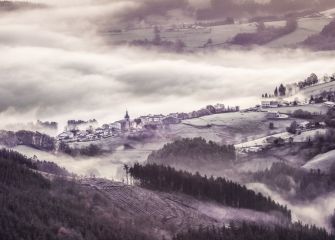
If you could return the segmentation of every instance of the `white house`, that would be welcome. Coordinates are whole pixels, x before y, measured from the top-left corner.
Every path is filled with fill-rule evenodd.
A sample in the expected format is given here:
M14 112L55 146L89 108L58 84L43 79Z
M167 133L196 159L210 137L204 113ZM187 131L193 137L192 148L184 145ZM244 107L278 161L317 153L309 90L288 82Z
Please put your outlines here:
M122 126L121 122L117 121L119 122L116 122L109 124L109 128L111 129L118 130L120 130L121 132Z
M326 106L331 108L335 106L335 102L332 102L328 101L324 103L325 106L326 104Z
M279 105L279 101L277 100L263 100L261 103L262 108L277 108Z
M73 139L74 137L74 133L69 131L65 132L64 132L58 135L57 138L59 140Z

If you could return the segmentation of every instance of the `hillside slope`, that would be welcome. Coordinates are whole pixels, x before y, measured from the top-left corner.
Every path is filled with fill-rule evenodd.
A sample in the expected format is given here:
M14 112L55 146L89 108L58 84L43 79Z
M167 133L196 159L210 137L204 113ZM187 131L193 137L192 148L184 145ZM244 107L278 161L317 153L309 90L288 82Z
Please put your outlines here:
M119 209L123 212L121 217L125 218L129 217L134 224L139 227L144 228L151 225L159 233L168 238L172 237L176 233L185 231L191 228L196 229L200 226L212 226L210 225L221 226L224 224L228 224L232 221L242 222L242 221L266 224L282 224L276 216L264 213L246 209L237 209L216 204L212 202L203 202L182 194L176 194L153 191L135 186L131 186L102 179L84 179L81 183L87 187L97 189L106 194L110 202L115 208Z
M19 154L5 151L1 153L0 162L0 203L1 207L0 222L0 239L13 240L21 239L30 240L54 240L67 239L94 240L151 239L139 231L119 220L113 213L112 209L105 197L97 191L87 190L74 182L59 178L56 178L52 181L44 178L33 170L35 167L33 162ZM106 210L109 214L103 214Z
M323 172L324 172L328 173L332 165L335 164L335 150L333 150L323 154L320 154L316 156L305 164L303 167L303 168L308 169L312 169L314 170L319 169Z

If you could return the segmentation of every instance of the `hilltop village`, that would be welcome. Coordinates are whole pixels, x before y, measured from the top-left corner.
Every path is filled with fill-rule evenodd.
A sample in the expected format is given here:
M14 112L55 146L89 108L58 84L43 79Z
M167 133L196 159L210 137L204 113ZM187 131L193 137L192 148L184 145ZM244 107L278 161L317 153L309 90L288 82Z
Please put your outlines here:
M326 130L327 126L325 117L328 110L335 107L335 82L333 77L325 77L321 81L315 74L311 74L308 78L303 81L284 85L282 84L274 89L273 93L268 93L262 94L259 105L245 109L241 109L237 106L233 107L226 106L220 103L213 105L209 105L199 110L187 113L153 114L132 118L130 112L126 111L123 119L110 123L99 125L98 121L94 119L88 121L76 120L69 120L63 132L57 136L57 140L64 143L91 142L109 138L118 138L123 137L136 140L143 139L154 136L162 130L171 129L171 125L183 124L192 128L191 132L196 128L210 128L223 127L228 124L227 121L231 121L229 125L239 122L236 127L240 128L242 125L252 121L255 116L258 120L259 124L255 130L252 135L257 135L250 139L236 139L232 141L239 152L257 152L272 144L277 144L288 142L300 142ZM235 139L234 129L227 129L224 134L232 134L232 139ZM222 119L215 123L215 118ZM245 132L252 131L248 128ZM213 119L214 123L209 119ZM256 131L257 128L261 130ZM211 115L217 115L217 117Z
M94 141L105 138L125 136L132 137L140 136L153 131L167 128L172 124L179 124L184 120L202 117L214 114L233 112L239 112L240 110L239 106L231 107L219 103L215 105L209 105L199 110L188 113L171 113L167 115L159 114L150 114L132 119L127 109L123 119L112 123L104 124L100 127L97 120L93 119L88 121L76 120L69 120L64 132L63 132L57 136L57 141L68 142L85 142Z

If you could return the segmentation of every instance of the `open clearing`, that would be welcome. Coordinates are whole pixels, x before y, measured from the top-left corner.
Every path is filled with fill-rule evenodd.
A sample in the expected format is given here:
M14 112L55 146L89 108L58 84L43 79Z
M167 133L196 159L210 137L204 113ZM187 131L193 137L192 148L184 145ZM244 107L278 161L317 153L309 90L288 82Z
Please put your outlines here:
M113 182L102 179L83 179L82 184L86 186L94 188L105 193L110 200L110 204L120 211L135 224L145 229L147 223L151 223L157 229L157 233L164 233L163 235L168 238L178 232L187 230L189 228L197 228L201 225L206 226L227 224L231 221L244 221L261 222L267 224L280 224L280 221L274 216L264 213L245 209L236 209L212 203L199 201L185 195L164 193L145 189L136 186L132 186Z
M286 128L290 125L293 120L292 119L272 120L267 120L265 112L248 112L244 113L238 112L233 113L229 113L217 114L183 121L183 124L189 127L193 127L193 130L189 129L190 132L196 133L208 140L214 140L212 135L216 135L216 142L228 144L238 144L243 142L247 142L259 139L271 135L286 132ZM270 122L274 122L275 129L269 129ZM206 129L207 134L201 135L199 129L203 130ZM297 120L297 122L301 122L304 120ZM209 137L213 139L208 139Z

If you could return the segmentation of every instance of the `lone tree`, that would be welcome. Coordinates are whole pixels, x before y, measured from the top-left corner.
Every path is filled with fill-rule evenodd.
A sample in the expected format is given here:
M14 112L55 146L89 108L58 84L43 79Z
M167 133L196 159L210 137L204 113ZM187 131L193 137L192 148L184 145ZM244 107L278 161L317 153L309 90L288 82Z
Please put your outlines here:
M308 84L311 85L317 84L319 81L318 76L314 73L312 73L307 79Z
M296 121L293 121L289 127L287 127L287 132L294 134L298 133L297 132L298 125Z
M270 122L269 125L269 129L273 130L274 129L275 129L274 123L272 122Z
M129 166L126 164L125 163L123 169L125 170L126 174L127 185L129 185L129 177L128 179L129 171Z
M277 98L278 94L278 89L277 86L274 92L274 96L276 96Z
M309 102L310 103L314 102L315 101L313 95L311 95Z

